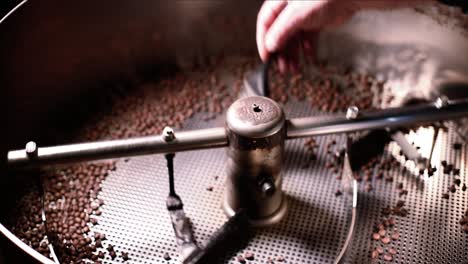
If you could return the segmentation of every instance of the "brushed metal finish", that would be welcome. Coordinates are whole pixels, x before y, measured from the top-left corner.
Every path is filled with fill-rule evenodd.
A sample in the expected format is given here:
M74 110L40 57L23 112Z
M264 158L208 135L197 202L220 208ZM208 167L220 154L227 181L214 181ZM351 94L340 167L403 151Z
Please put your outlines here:
M81 161L94 160L113 158L138 155L144 155L162 153L170 153L198 149L219 147L223 147L227 145L227 139L224 127L198 130L178 132L175 140L167 143L163 136L153 136L127 139L86 143L38 148L36 156L32 158L28 156L25 150L17 150L8 152L8 165L12 167L19 166L23 166L46 165Z
M309 117L290 119L287 123L288 128L287 139L314 136L339 133L353 132L363 130L400 127L437 121L455 119L468 116L468 100L464 99L450 102L446 107L439 108L433 103L423 105L395 108L391 108L379 111L365 112L360 113L355 119L348 120L345 115L332 117L325 119L322 117Z
M242 98L233 103L231 107L228 110L226 116L226 123L229 130L243 137L256 138L263 138L275 134L284 127L284 119L285 119L283 111L279 105L274 101L266 97L258 96L253 96Z
M258 225L266 225L276 223L286 214L286 202L282 190L282 183L281 170L284 158L285 122L285 116L280 106L272 100L264 97L255 96L243 98L234 103L227 111L226 123L229 141L227 168L226 190L224 196L223 208L228 216L232 216L237 210L245 209L253 224Z

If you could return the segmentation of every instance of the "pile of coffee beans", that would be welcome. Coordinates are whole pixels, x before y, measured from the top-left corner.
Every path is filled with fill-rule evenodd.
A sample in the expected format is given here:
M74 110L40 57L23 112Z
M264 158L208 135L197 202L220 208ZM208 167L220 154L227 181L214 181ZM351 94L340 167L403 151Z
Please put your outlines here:
M215 67L209 67L198 73L177 73L156 81L143 81L131 89L116 88L114 92L108 95L108 103L105 110L97 114L79 134L75 141L87 141L109 139L116 139L160 134L165 126L171 126L177 129L183 126L184 121L196 115L201 115L202 119L207 121L217 116L227 109L236 98L241 88L244 75L258 65L258 61L249 57L221 60ZM44 172L41 176L45 187L45 195L47 226L40 220L41 207L39 191L35 189L23 198L15 215L12 230L24 241L43 254L49 257L48 244L53 244L63 262L91 261L98 264L104 259L120 259L124 262L132 257L127 253L108 243L104 234L93 231L93 227L99 224L99 216L105 212L101 207L106 203L100 198L101 184L110 172L116 169L116 161L107 161L94 163L84 163ZM270 73L272 99L284 104L291 100L307 101L314 110L329 113L344 113L348 107L354 105L363 110L373 110L391 102L392 98L382 101L382 95L385 83L367 74L338 69L322 64L312 72L280 75L276 68ZM391 245L392 241L398 240L400 235L397 230L395 217L404 217L408 215L404 200L399 200L395 206L384 208L382 212L385 218L377 224L371 239L378 245L371 250L371 258L392 261L397 251ZM403 198L409 193L402 183L394 183L393 170L402 168L403 173L406 169L395 157L376 156L353 175L365 192L374 192L373 178L384 181L389 184L395 184L399 197ZM325 166L340 180L343 163L344 151L338 142L332 138L325 147L327 157ZM449 191L453 193L457 186L466 191L466 184L461 182L459 177L460 170L453 165L442 162L444 173L453 175L454 179ZM317 159L317 152L320 146L313 137L304 142L310 156L302 168L306 168ZM236 257L237 261L243 263L254 259L254 253L247 252ZM269 263L286 261L283 256L270 258ZM460 223L465 231L468 227L465 214ZM168 261L173 258L166 252L162 257ZM463 145L453 144L455 150L461 149ZM210 192L214 191L214 186L207 186L206 190ZM343 193L339 188L334 195L339 196Z
M329 66L325 63L321 63L317 68L315 72L305 72L287 75L281 74L275 69L270 75L271 98L283 104L287 103L292 97L299 101L307 101L312 108L320 111L332 113L343 112L350 106L356 106L360 109L364 110L375 109L379 108L382 103L381 95L383 91L385 82L380 81L368 74L357 73L347 70Z
M28 191L17 204L16 209L13 213L15 216L11 221L11 231L24 242L42 254L48 256L49 252L48 243L44 238L46 234L46 230L41 217L41 213L42 209L40 191L38 188L32 188L29 193Z
M399 233L395 227L396 225L396 220L392 217L388 217L390 218L385 219L379 223L374 226L374 232L371 239L377 244L371 252L371 258L375 260L382 256L383 261L393 261L393 256L397 254L397 252L395 248L391 246L392 241L397 241L400 237Z
M446 160L442 160L444 161L441 161L441 166L443 169L443 173L444 175L452 177L453 181L453 183L449 186L447 191L442 194L442 198L447 199L451 198L450 197L450 193L456 193L458 187L463 192L467 190L467 186L465 182L463 184L460 176L460 172L461 172L460 168L457 168L455 164L448 163ZM452 148L454 151L455 155L460 155L460 153L463 147L464 147L462 143L458 142L452 144Z
M196 114L204 115L203 119L208 120L223 112L235 99L241 87L245 73L252 70L258 62L250 57L241 57L234 60L221 61L217 67L206 68L200 73L177 73L162 80L143 82L129 89L118 87L106 96L108 102L103 110L97 114L82 130L74 140L79 142L109 139L116 139L160 134L165 126L171 126L177 129L182 127L184 121ZM64 263L77 263L81 261L91 261L98 264L105 258L127 260L131 258L128 253L118 249L106 241L106 235L93 231L93 227L99 224L99 217L103 212L101 207L106 203L99 196L102 182L112 170L116 170L116 160L111 161L75 164L64 168L41 172L41 176L45 192L45 209L47 218L46 227L41 218L41 198L39 189L33 190L21 199L17 211L12 214L11 228L16 235L39 252L50 258L48 246L51 242L59 258ZM227 72L234 80L229 83L222 81ZM165 258L171 258L168 254Z

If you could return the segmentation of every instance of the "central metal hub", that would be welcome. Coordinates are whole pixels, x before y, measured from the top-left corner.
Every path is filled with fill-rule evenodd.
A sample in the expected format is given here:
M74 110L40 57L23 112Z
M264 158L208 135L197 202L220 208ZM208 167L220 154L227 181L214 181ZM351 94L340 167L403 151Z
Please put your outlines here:
M281 107L274 101L266 97L254 96L240 99L232 104L227 112L226 125L229 143L228 153L227 180L227 186L224 199L223 207L228 216L232 216L238 210L245 209L253 225L268 225L278 222L286 214L286 201L282 191L282 178L281 173L284 151L284 143L286 135L285 122L285 116Z

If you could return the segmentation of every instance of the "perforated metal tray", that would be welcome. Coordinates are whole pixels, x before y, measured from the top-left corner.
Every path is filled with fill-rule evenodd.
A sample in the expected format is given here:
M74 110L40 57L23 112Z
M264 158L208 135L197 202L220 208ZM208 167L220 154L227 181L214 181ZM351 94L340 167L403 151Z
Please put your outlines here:
M374 226L384 218L381 213L383 207L394 206L399 198L395 186L401 181L410 193L404 198L409 213L407 217L396 217L397 223L394 228L401 233L401 238L389 245L399 251L392 263L462 263L468 261L467 247L468 243L467 235L462 232L458 222L468 205L468 193L459 190L446 201L442 195L452 183L452 176L444 176L440 168L433 177L418 177L410 173L402 174L402 167L393 171L395 182L373 181L374 191L365 193L362 183L359 199L359 218L351 253L346 261L350 263L371 263L370 252L379 244L371 240ZM340 183L325 165L327 159L325 144L334 139L343 144L344 136L324 136L316 139L319 144L318 159L308 167L303 166L308 157L302 140L288 141L286 145L286 160L284 170L284 190L288 196L289 206L288 216L278 226L257 230L245 249L238 252L253 251L256 258L250 263L266 263L268 259L283 256L287 263L330 263L334 261L345 240L350 218L349 199L345 196L335 197L335 190L340 187ZM165 206L165 199L168 189L166 162L162 154L118 161L116 171L111 172L103 184L100 196L106 201L97 225L91 230L106 233L109 239L103 244L110 243L118 250L129 251L130 263L178 263L178 255L171 224ZM205 241L226 219L221 208L226 157L224 148L189 152L177 154L175 161L176 187L185 204L185 211L192 220L198 242ZM455 154L450 145L458 139L450 126L448 133L441 133L435 147L432 163L438 167L441 159L460 167L462 183L467 181L466 175L467 147ZM421 148L420 152L427 157L430 150L428 146L432 138L433 129L421 129L407 137ZM288 116L302 116L315 113L304 103L292 102L285 106ZM206 123L196 116L185 124L184 130L222 125L223 116ZM385 154L398 156L398 147L392 143ZM173 257L171 261L164 260L162 255L167 252ZM120 263L121 259L106 259L104 263ZM238 263L232 256L225 262ZM407 161L408 171L412 169L412 163ZM205 190L212 185L213 191Z
M395 88L393 93L404 99L410 86L427 98L433 92L424 89L454 73L464 75L468 74L468 64L460 53L468 48L466 36L446 25L442 25L422 14L409 10L388 13L370 12L356 16L349 24L333 32L325 32L320 39L319 57L333 64L351 66L356 69L369 70L382 79L389 80L389 86ZM447 200L441 198L453 181L451 176L444 176L439 167L434 176L418 178L410 173L402 174L402 168L394 169L394 182L373 181L374 190L369 193L361 191L359 198L359 217L348 263L370 263L371 250L380 244L371 240L374 225L383 219L381 212L386 206L394 206L399 197L396 188L397 182L402 182L410 192L405 198L409 212L407 217L397 217L397 228L401 234L400 239L390 245L398 251L392 263L468 263L468 237L460 229L459 220L468 206L468 193L459 190ZM341 184L326 168L325 144L333 138L342 143L344 139L341 135L316 138L319 144L318 159L306 169L302 165L308 158L302 140L288 141L286 145L286 160L284 170L284 188L289 200L289 215L278 226L258 230L247 246L238 252L250 251L255 253L255 260L251 263L266 263L267 259L282 255L288 263L332 263L344 242L350 217L347 196L335 197L335 191ZM163 156L155 155L118 160L116 171L111 172L102 185L100 196L105 200L99 222L92 230L105 233L109 239L102 244L113 244L117 251L128 251L130 259L127 263L178 263L177 252L171 224L165 206L167 191L166 164ZM225 161L225 154L223 149L188 152L177 154L175 160L176 188L184 200L186 213L192 220L198 242L205 241L226 219L221 209ZM433 165L439 166L442 159L459 166L462 183L467 183L467 146L458 152L451 151L451 144L459 140L454 132L454 127L450 125L447 133L440 133L432 160ZM421 129L407 137L421 147L421 153L427 157L429 153L428 146L432 137L430 129ZM306 103L291 102L286 105L286 111L289 117L316 114ZM185 124L184 130L222 125L223 116L206 123L201 116L197 115ZM384 155L394 155L400 150L392 142ZM107 256L104 263L122 263L121 257L112 260ZM164 260L162 255L167 252L173 257L171 261ZM237 263L231 255L225 262ZM205 190L209 185L214 187L212 192Z

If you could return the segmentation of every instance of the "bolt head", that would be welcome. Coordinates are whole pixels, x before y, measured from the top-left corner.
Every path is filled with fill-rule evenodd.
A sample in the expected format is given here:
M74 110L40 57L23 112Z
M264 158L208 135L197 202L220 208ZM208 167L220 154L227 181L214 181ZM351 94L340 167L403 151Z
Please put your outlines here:
M164 140L167 142L173 141L175 138L174 130L170 127L166 126L163 130L162 135Z
M31 141L27 143L25 147L25 150L28 157L33 157L37 156L38 149L37 148L37 144L35 142Z
M346 114L346 118L349 120L352 119L356 119L358 117L359 113L359 108L355 106L350 106L347 110Z
M444 107L448 105L449 101L448 97L444 96L439 96L441 97L438 97L435 103L435 106L440 109L440 108Z
M274 184L270 181L266 181L262 184L261 189L262 187L262 192L268 196L274 195L272 194L275 192L275 188Z

